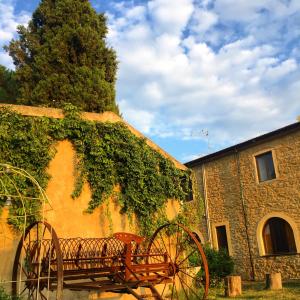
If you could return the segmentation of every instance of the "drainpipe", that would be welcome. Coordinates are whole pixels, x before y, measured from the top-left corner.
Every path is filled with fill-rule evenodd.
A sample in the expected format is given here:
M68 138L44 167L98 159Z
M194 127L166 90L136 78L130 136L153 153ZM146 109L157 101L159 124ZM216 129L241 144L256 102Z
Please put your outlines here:
M255 280L255 270L253 262L253 259L251 251L249 233L248 220L246 212L246 208L244 196L243 184L241 178L240 158L240 156L238 151L235 147L235 156L237 165L239 181L240 191L240 197L242 205L244 219L246 232L247 239L247 243L250 261L252 271L251 278L253 280Z
M212 243L211 229L210 222L209 210L208 201L207 189L206 176L205 166L203 163L202 168L202 174L203 186L203 190L205 209L205 214L207 230L207 234L209 243L211 247L213 246Z

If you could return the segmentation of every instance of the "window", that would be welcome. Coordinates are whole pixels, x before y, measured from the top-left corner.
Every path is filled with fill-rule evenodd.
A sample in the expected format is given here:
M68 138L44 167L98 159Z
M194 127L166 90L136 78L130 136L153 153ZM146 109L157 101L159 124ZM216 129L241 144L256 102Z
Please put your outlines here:
M188 202L195 200L193 198L193 183L191 178L187 179L189 180L188 185L188 191L185 190L186 194L186 196L185 201ZM182 185L184 187L185 187L186 181L187 180L185 177L181 179Z
M216 227L216 231L218 247L219 250L223 249L227 251L227 253L229 253L228 244L226 229L226 226L224 225L220 226L218 226Z
M275 171L272 154L272 151L270 151L257 156L256 157L256 162L258 174L259 182L267 181L268 180L275 179L276 177Z
M268 220L264 226L263 231L263 238L265 250L265 254L269 255L273 254L277 254L296 253L296 249L294 236L293 231L291 227L288 222L281 218L273 217Z

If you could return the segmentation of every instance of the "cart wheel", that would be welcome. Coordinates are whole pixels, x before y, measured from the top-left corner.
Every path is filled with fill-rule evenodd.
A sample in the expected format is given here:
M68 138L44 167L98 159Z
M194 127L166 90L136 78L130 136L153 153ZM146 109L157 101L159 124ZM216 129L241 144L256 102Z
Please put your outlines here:
M167 276L171 279L169 282L165 280L163 284L157 284L156 289L162 299L193 300L206 299L208 293L209 283L209 275L207 261L202 246L193 233L184 226L180 224L166 224L157 229L151 238L148 248L148 253L165 253L165 259L162 255L149 257L151 263L162 263L167 260L169 263L169 268Z
M51 225L45 222L35 222L27 228L18 245L14 262L12 280L12 290L13 296L17 296L23 299L42 299L40 300L50 299L61 300L63 291L63 275L62 256L57 235Z

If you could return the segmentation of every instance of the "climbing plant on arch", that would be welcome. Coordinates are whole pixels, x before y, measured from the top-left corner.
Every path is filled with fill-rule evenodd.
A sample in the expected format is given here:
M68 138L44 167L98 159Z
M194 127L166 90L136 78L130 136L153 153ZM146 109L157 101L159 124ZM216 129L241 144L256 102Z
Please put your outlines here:
M22 168L16 167L6 163L0 163L0 196L1 206L7 205L10 211L9 222L11 224L18 229L24 231L27 225L42 218L43 212L45 209L45 203L49 204L46 193L35 178L32 175ZM24 193L24 189L21 187L25 185L28 187L28 193Z

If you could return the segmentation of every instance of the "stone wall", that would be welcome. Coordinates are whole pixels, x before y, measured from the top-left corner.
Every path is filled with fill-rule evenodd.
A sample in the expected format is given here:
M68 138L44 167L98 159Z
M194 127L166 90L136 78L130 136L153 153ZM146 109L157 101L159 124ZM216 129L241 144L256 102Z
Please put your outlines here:
M292 278L300 278L300 244L299 239L300 219L300 132L299 130L269 141L254 145L242 150L221 157L217 156L210 161L193 167L196 172L198 183L202 191L202 195L208 206L208 218L211 228L212 244L217 248L215 225L226 225L229 245L229 251L236 263L236 272L242 275L243 279L250 279L254 276L256 280L263 279L266 273L272 271L281 271L283 279ZM298 254L279 256L265 256L262 235L262 228L269 217L280 217L286 220L293 228ZM276 174L276 179L259 183L256 167L255 155L272 150ZM203 180L206 181L206 194L203 186Z

